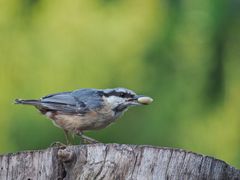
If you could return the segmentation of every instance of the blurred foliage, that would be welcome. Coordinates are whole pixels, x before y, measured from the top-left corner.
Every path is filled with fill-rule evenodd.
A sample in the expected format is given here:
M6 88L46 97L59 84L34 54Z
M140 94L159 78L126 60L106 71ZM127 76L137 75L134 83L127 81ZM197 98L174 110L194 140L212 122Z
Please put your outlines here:
M61 130L53 126L51 122L41 115L33 108L12 105L14 98L37 98L47 94L87 87L101 88L120 87L126 87L139 93L152 96L155 101L151 106L133 108L115 124L100 131L87 133L93 137L105 143L115 142L119 143L146 144L182 148L213 156L222 159L240 168L240 80L240 60L240 4L238 0L189 1L185 0L96 0L92 1L82 0L73 1L21 0L0 0L0 82L1 86L0 101L0 123L1 127L0 136L0 149L1 153L30 149L46 148L54 141L64 141L64 136Z

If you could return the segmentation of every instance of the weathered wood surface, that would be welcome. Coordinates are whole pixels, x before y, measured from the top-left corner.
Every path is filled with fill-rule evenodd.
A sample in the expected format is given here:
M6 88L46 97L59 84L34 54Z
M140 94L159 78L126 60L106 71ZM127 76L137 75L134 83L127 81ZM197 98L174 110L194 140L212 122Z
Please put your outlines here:
M139 180L180 179L184 180L191 179L225 179L223 180L232 179L236 180L240 178L240 171L220 160L211 157L200 155L195 153L177 149L155 147L149 146L123 145L115 144L93 144L89 145L70 146L64 149L58 148L50 148L45 150L33 151L29 151L12 154L0 155L0 180L8 180L12 179L17 180L35 180L39 179L44 180L53 179L51 180L60 179L72 180L79 179L101 179L110 180L115 179L120 180L124 179L133 180L137 179Z

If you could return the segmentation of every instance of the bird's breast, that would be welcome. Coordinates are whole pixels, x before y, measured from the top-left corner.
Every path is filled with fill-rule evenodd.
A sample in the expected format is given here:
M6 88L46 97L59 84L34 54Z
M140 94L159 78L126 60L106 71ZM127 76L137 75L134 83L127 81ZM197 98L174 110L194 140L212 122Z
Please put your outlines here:
M64 114L60 112L47 112L45 115L49 118L53 120L54 125L56 125L56 126L72 132L77 131L91 130L104 128L116 119L114 115L114 111L110 110L103 109L99 111L90 111L82 115L80 114Z

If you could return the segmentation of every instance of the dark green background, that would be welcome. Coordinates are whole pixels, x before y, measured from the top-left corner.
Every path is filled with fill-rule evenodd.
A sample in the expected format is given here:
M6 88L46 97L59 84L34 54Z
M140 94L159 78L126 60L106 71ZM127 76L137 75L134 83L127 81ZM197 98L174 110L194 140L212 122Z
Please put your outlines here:
M0 0L0 147L0 153L31 149L47 148L53 141L64 141L64 136L61 130L53 126L51 122L37 112L34 108L12 105L14 98L37 98L52 93L88 87L101 88L126 87L140 93L154 97L154 103L149 106L132 108L121 119L111 126L103 130L87 134L103 142L108 143L114 142L119 143L144 144L182 148L222 159L236 167L240 167L240 59L240 1L236 0L157 0L24 0Z

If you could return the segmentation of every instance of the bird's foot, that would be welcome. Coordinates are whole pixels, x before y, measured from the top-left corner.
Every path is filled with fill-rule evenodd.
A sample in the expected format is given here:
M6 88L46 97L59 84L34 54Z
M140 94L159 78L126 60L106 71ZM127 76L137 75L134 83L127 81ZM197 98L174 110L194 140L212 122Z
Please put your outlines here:
M94 139L84 135L82 133L78 133L78 134L80 137L82 141L80 141L84 144L93 144L100 143L100 142Z
M68 146L64 144L58 141L56 142L51 143L50 147L55 147L64 148Z

